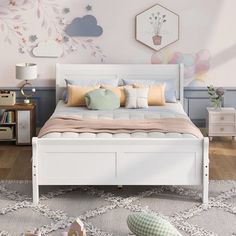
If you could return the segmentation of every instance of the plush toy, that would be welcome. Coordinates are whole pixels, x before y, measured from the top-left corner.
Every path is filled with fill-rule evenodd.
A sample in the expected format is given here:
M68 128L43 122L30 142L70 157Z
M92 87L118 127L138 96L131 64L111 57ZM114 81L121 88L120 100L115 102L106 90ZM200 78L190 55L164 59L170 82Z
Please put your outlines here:
M71 224L71 225L69 229L69 232L64 232L60 235L63 236L86 236L86 230L85 230L83 222L78 218ZM29 231L25 232L27 233L21 234L21 236L42 236L40 231L38 229L33 232Z
M80 219L78 217L71 225L69 229L68 236L86 236L86 231L84 227L84 225Z

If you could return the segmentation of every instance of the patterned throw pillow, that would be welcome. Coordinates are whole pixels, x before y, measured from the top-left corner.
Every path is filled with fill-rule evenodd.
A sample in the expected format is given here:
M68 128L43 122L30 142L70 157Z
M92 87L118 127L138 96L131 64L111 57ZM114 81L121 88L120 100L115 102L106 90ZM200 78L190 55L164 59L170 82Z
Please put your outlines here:
M126 102L125 107L128 108L148 108L148 88L125 88L126 98Z
M141 213L136 213L128 216L127 221L128 226L132 233L133 233L137 236L181 236L181 234L167 221L159 216L153 214Z

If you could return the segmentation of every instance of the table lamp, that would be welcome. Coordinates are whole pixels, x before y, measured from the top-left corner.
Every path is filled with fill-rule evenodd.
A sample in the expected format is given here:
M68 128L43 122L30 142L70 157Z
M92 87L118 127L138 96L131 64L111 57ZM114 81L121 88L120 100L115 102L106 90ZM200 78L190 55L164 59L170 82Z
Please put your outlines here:
M20 90L22 95L25 97L24 102L26 104L30 104L30 102L29 98L32 97L36 90L34 89L36 88L32 88L31 93L26 93L24 90L25 87L28 86L32 86L30 85L32 84L27 81L37 79L37 65L32 63L22 63L16 65L16 79L20 80L24 80L26 82L21 86Z

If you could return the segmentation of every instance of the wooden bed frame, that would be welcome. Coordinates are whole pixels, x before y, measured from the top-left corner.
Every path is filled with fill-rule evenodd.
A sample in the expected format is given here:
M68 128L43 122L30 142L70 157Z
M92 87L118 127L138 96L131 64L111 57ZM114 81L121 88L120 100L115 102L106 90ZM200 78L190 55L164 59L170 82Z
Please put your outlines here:
M203 189L203 203L208 203L208 192L209 170L208 149L209 143L208 138L198 139L174 138L163 139L159 138L135 138L131 139L123 138L116 139L68 138L62 138L42 139L34 137L32 141L33 153L32 161L33 173L33 201L36 205L39 200L39 186L46 185L202 185ZM178 100L183 104L183 65L177 65L95 65L73 64L56 64L56 100L60 100L65 84L64 79L94 79L105 78L109 79L113 78L134 79L176 79L176 91Z

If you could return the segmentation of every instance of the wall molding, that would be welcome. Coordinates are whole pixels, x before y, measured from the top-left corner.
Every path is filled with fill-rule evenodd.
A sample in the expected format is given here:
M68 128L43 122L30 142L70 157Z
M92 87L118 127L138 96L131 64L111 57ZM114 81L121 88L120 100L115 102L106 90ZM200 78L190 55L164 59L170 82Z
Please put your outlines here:
M195 124L200 127L205 127L207 115L206 107L211 106L211 105L207 91L207 88L203 87L184 87L184 108L186 112ZM37 113L37 127L41 127L52 114L55 108L56 104L56 94L55 87L36 87L36 92L32 99L36 103L37 107L36 111ZM228 107L232 107L236 108L236 87L226 87L225 89L226 91L223 102L223 106ZM16 87L0 87L0 90L11 90L16 92L17 102L23 102L23 98L20 92L20 89ZM30 87L25 89L26 91L30 91Z

